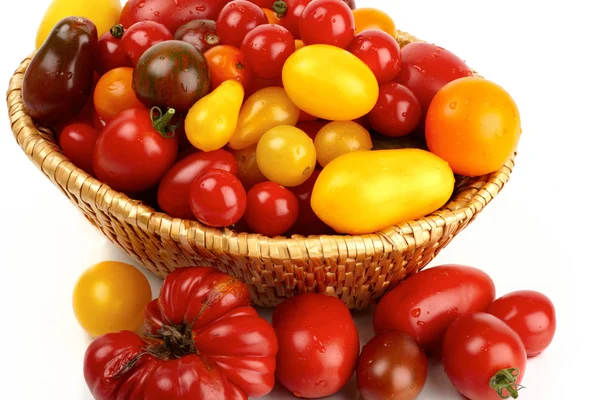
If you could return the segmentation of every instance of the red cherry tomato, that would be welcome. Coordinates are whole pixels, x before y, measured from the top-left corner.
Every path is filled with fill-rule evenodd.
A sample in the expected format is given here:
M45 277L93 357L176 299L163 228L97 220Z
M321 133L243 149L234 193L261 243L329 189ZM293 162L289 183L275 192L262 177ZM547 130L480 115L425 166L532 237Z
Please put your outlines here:
M380 85L393 81L399 74L402 62L401 50L399 45L393 37L384 31L373 29L368 29L356 35L348 47L347 50L356 56L368 65L375 75Z
M305 132L309 137L314 140L317 134L321 128L329 123L328 121L317 120L319 121L308 121L300 122L295 126Z
M98 43L95 64L96 70L98 74L103 75L110 70L120 67L129 67L133 66L131 61L122 48L122 38L125 32L124 28L120 25L114 25L110 31L105 33L98 39Z
M194 215L199 221L205 225L213 227L228 227L234 224L242 218L246 209L247 201L246 193L242 184L237 177L227 171L221 170L213 169L204 172L197 176L191 185L189 201L191 209Z
M293 36L288 30L281 26L268 24L259 26L249 32L242 44L242 52L249 67L256 76L265 79L274 79L280 77L285 63L295 50L295 42Z
M454 321L447 331L443 341L442 360L445 371L455 388L463 395L469 399L486 400L496 400L510 397L517 398L517 391L525 373L527 357L523 344L517 334L505 323L493 315L485 313L472 313L460 317Z
M312 208L310 202L315 183L322 170L320 169L315 169L315 170L309 179L305 183L289 189L297 196L299 204L299 215L296 222L290 231L294 234L307 236L312 235L319 235L332 234L334 231L317 217ZM316 121L314 122L303 123L305 124L317 124L322 122ZM298 124L299 129L303 124ZM318 133L318 129L314 134ZM307 134L309 133L305 130Z
M372 128L378 132L387 136L398 137L408 135L416 129L421 119L421 107L415 95L407 88L396 82L391 82L381 86L378 100L372 111L367 115Z
M252 231L270 237L278 236L288 231L294 224L298 218L299 210L298 198L289 190L272 182L262 182L251 188L247 196L247 207L244 219L246 223Z
M217 33L222 43L240 48L244 39L249 32L259 25L268 24L268 19L262 8L246 0L236 0L229 3L222 9L216 22L217 26Z
M276 376L281 384L298 397L317 398L328 396L340 391L353 375L359 353L360 347L358 332L351 315L344 303L335 297L310 292L289 298L277 306L273 314L273 324L279 343Z
M219 45L206 51L204 54L211 73L211 82L212 90L216 89L222 83L227 80L235 80L241 83L245 89L249 87L252 77L249 69L239 49L228 45Z
M303 12L299 21L299 29L301 38L305 45L320 44L326 44L343 48L347 47L353 39L355 32L355 28L354 17L351 8L345 3L338 0L314 0L308 4Z
M206 152L198 151L191 154L177 162L162 179L158 191L158 203L160 208L174 218L189 219L194 219L194 214L191 209L189 200L191 186L195 179L202 173L210 169L224 170L236 176L238 169L237 161L233 155L225 150L220 149L212 152Z
M203 54L208 50L220 44L220 39L216 32L216 22L211 20L193 20L182 26L178 29L174 36L175 40L181 40L193 45L198 50Z
M289 30L295 39L301 39L301 36L299 26L299 22L306 7L312 0L288 0L284 1L277 1L273 3L273 9L277 14L280 19L280 24L288 30Z
M161 42L173 39L173 36L167 27L159 23L152 21L142 21L136 23L129 27L123 36L122 41L122 49L129 58L133 65L137 65L139 59L145 51L154 45Z
M93 174L93 155L96 142L99 133L97 129L87 124L79 123L68 125L62 130L59 136L59 144L65 156L74 164L89 174Z
M140 192L148 189L159 183L162 177L170 168L176 160L178 148L178 140L174 137L172 128L166 127L174 114L174 108L164 115L155 115L151 118L150 111L146 109L130 109L122 112L115 118L101 131L95 147L93 160L95 176L115 190L130 193Z
M497 317L503 321L515 331L520 337L525 347L528 357L533 357L539 354L547 348L552 342L556 329L556 314L554 306L548 297L539 292L531 291L516 291L508 294L494 301L487 311L489 313Z

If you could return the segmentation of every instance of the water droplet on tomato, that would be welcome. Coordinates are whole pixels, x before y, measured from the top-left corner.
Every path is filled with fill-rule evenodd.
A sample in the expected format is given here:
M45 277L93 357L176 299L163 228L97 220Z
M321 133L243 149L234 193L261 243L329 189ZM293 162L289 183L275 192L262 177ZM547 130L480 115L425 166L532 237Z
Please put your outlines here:
M156 11L155 10L154 15L158 17L159 15L160 17L160 12Z
M200 12L204 12L206 10L206 6L203 5L201 6L196 7L196 10Z
M419 308L417 308L411 311L411 315L415 318L418 318L421 314L421 309Z
M423 327L421 326L425 326L427 324L423 321L417 321L417 325Z
M453 110L455 110L457 106L457 102L456 101L452 101L449 105L449 107Z
M141 9L142 8L144 8L146 3L144 2L146 1L142 1L138 3L137 6L137 7Z

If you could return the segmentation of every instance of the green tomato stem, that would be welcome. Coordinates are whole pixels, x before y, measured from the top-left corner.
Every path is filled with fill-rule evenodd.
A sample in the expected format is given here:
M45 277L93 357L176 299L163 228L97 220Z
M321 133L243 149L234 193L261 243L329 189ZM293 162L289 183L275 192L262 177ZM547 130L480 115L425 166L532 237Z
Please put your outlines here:
M166 113L163 114L162 110L158 107L153 107L150 111L150 115L153 127L160 135L167 138L171 138L175 136L174 133L178 126L169 124L176 112L174 108L169 108Z
M110 34L117 39L121 39L123 36L125 32L123 25L119 24L115 24L110 30Z
M517 384L517 379L521 371L517 368L509 368L498 371L489 381L489 385L493 390L497 392L499 396L503 399L513 398L514 399L518 399L518 392L522 387ZM503 393L505 389L509 394L508 396Z
M286 2L282 0L279 0L274 3L272 8L275 13L276 13L278 18L282 18L286 15L288 8L288 6Z

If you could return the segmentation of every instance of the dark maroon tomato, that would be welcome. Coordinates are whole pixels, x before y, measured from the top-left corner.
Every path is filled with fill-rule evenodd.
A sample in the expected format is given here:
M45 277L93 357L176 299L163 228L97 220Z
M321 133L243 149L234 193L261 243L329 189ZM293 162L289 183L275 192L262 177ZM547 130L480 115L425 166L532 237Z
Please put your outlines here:
M177 162L162 179L158 191L158 202L160 209L175 218L188 219L194 219L194 214L191 209L189 200L191 186L193 182L201 173L210 169L220 169L236 175L238 168L237 161L234 156L225 150L220 149L212 152L206 152L198 151L191 154Z
M201 98L210 92L211 88L210 72L205 58L195 47L182 41L172 40L156 44L144 53L140 59L134 71L133 78L133 88L139 100L149 107L173 108L179 113L185 113Z
M80 123L74 123L66 126L61 132L59 138L59 144L65 156L78 167L90 174L93 174L93 157L94 149L98 135L98 130L88 124Z
M301 38L305 45L320 44L326 44L343 48L347 47L353 39L355 32L355 26L354 17L351 8L346 4L338 0L314 0L308 4L303 12L299 21L299 29Z
M421 107L415 95L407 88L396 82L391 82L381 86L378 100L375 106L368 116L371 127L378 132L384 135L392 137L398 137L407 135L414 131L419 124L421 117Z
M192 45L203 54L208 50L222 43L216 32L216 22L211 20L193 20L180 27L175 34L174 38L188 43Z
M222 43L240 48L245 37L251 30L260 25L268 24L268 19L264 11L256 5L246 0L236 0L229 3L222 9L216 22L217 26L217 33Z
M251 230L262 235L273 237L283 234L291 228L297 220L299 213L299 205L298 200L294 194L289 190L272 182L263 182L254 186L248 193L247 198L248 202L244 220Z
M417 399L423 388L427 379L428 365L427 357L413 338L402 332L389 331L376 336L369 341L363 348L357 366L357 385L363 400L377 400L390 399L413 400Z
M161 42L173 39L173 36L166 26L153 21L142 21L136 23L129 27L123 36L122 41L122 49L131 61L133 65L137 65L140 58L145 51L154 45Z
M275 79L280 77L286 60L295 52L295 42L293 36L288 30L281 26L269 24L259 26L248 33L242 45L242 53L247 65L256 77L264 79Z
M44 125L51 125L57 122L70 120L78 114L85 106L91 94L94 82L94 65L93 60L96 52L98 37L95 25L89 19L74 17L67 17L58 22L44 43L33 57L27 69L23 78L22 96L24 105L29 115L37 122Z
M400 46L392 36L382 30L374 29L368 29L356 35L348 47L347 50L356 56L369 66L375 75L380 85L393 81L398 75L400 71L402 62Z
M451 81L473 74L472 70L467 66L465 62L452 53L440 47L427 43L411 43L402 48L401 52L402 56L402 67L398 78L400 83L410 89L418 99L423 111L421 116L425 117L430 104L433 98L441 88Z
M239 179L232 174L223 170L211 169L200 174L194 181L191 186L189 199L191 209L195 217L203 224L212 227L228 227L234 224L242 218L246 209L247 200L245 190Z
M299 204L299 214L296 222L291 229L291 233L305 236L330 234L334 233L332 229L319 219L314 212L311 206L311 198L315 183L322 170L316 168L310 178L303 184L289 189L297 197ZM303 125L308 125L319 124L321 121L314 121L312 122L306 122L296 126L301 129ZM308 129L302 129L309 135Z
M118 24L113 26L110 31L105 33L99 38L95 64L96 71L101 75L113 69L121 67L132 67L133 65L130 60L122 49L122 44L121 40L125 32L123 26Z
M519 335L525 347L528 357L533 357L540 354L543 351L551 344L556 330L556 314L554 306L548 297L541 293L533 291L516 291L503 296L493 302L486 312L490 314L494 315L503 321Z
M301 39L301 36L299 26L299 22L306 7L312 0L287 0L283 1L275 1L272 8L280 19L280 24L292 33L295 39Z

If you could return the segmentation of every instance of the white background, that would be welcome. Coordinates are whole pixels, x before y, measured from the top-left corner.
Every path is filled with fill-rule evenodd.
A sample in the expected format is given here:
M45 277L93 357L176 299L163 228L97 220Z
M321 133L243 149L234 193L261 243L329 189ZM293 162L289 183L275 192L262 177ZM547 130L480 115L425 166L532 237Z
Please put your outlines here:
M460 263L482 268L494 278L499 295L518 289L533 289L546 293L555 303L558 315L558 330L553 345L541 356L528 362L521 399L596 399L597 342L598 290L599 249L598 186L598 150L600 131L599 32L596 12L592 12L593 0L543 1L414 0L410 1L358 0L359 6L367 5L384 9L393 16L399 28L455 52L486 77L504 86L514 96L523 117L523 132L514 176L500 196L431 264ZM0 330L2 349L0 399L91 400L82 375L82 357L90 339L80 329L72 313L71 295L74 282L87 267L104 260L133 261L103 237L24 155L12 137L4 105L0 117L0 190L2 269L0 296L2 319ZM50 0L3 1L0 28L2 51L0 77L4 91L15 68L33 49L37 26ZM434 365L421 399L460 399L439 366ZM372 335L370 313L355 315L364 344ZM356 399L353 381L346 390L331 399ZM292 399L281 389L277 389L268 399ZM160 282L149 276L157 294Z

